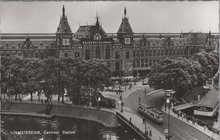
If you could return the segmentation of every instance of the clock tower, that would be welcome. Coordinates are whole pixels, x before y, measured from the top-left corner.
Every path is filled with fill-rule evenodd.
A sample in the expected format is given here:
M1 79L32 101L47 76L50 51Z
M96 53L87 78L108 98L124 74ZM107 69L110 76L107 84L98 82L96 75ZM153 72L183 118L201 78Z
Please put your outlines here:
M128 18L126 15L127 13L126 7L125 6L124 13L124 18L123 16L122 21L119 28L117 33L117 37L121 43L122 44L127 46L128 44L128 46L133 44L133 32L129 23Z
M56 35L56 39L57 51L60 52L58 51L64 47L70 47L72 44L72 32L67 20L67 18L65 14L65 7L63 6L62 12L62 16L61 16L59 25L57 29Z

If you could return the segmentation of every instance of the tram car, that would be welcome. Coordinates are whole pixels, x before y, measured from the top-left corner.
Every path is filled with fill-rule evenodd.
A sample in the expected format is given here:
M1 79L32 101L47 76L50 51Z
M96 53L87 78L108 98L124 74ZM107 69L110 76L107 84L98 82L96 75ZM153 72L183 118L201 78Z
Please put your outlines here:
M160 111L146 104L142 103L140 103L138 107L138 112L143 115L149 118L153 121L157 123L163 123L163 113Z

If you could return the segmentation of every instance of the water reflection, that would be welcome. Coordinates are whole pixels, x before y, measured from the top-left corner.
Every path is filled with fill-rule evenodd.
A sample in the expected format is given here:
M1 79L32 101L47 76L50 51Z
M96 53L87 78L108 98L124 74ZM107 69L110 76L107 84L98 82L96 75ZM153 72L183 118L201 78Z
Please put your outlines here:
M126 126L120 123L120 126L113 128L104 127L104 126L96 122L79 119L63 117L58 117L51 119L36 118L17 116L2 115L2 140L41 140L55 140L128 140L141 139L136 133L131 130Z

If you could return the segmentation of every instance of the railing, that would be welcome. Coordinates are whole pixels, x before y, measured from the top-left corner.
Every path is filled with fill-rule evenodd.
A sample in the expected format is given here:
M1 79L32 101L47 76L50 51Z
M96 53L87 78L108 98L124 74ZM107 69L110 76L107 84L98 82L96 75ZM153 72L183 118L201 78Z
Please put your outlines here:
M148 138L144 132L143 132L136 126L130 121L128 120L122 115L120 113L116 112L116 116L119 118L125 123L129 126L140 135L143 139L147 140L151 140L149 137Z

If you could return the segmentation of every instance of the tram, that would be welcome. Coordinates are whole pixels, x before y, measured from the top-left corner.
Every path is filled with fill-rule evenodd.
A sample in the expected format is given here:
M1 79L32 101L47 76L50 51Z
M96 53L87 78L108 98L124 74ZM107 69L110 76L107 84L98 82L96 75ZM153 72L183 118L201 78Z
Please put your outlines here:
M143 115L149 118L153 121L157 123L163 123L163 113L160 111L148 105L143 103L139 103L138 108L138 112Z

